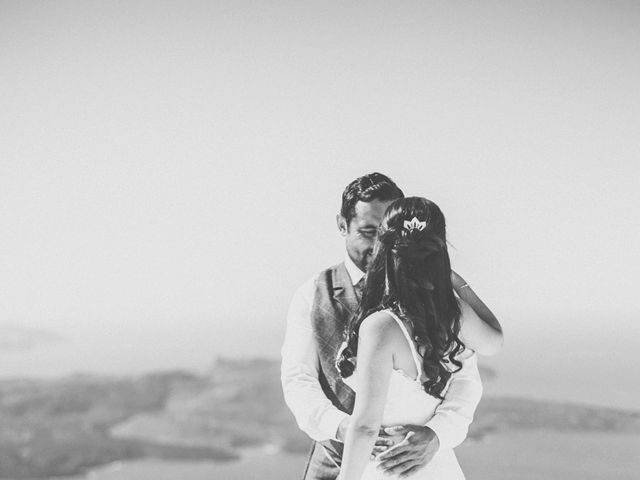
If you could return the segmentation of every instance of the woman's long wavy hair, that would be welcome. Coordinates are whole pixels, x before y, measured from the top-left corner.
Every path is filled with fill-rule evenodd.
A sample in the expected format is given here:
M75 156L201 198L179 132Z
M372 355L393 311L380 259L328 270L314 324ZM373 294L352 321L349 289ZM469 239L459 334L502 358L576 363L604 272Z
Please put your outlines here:
M374 257L365 277L365 286L358 311L348 325L345 342L337 358L337 368L343 377L350 376L354 372L359 328L363 320L376 311L389 308L400 317L412 323L414 339L423 353L423 366L427 379L423 384L424 391L440 399L452 372L461 369L461 363L454 357L465 348L458 335L460 330L460 308L454 294L451 279L451 266L446 244L445 219L439 207L428 199L417 197L408 197L394 201L388 208L383 219L374 251ZM453 364L456 368L448 368L447 363Z

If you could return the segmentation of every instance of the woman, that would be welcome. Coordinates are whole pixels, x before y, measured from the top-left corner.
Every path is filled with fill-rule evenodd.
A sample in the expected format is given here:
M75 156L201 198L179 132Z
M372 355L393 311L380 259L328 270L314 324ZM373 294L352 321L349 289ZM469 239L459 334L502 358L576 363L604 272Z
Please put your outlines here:
M349 327L347 340L338 357L337 366L346 383L356 391L355 405L346 437L340 480L368 480L390 478L375 468L375 463L369 460L380 427L401 423L424 425L432 416L443 399L451 374L462 367L460 357L466 347L460 337L461 309L452 287L450 262L446 246L445 219L437 205L425 198L409 197L392 202L385 214L371 265L368 271L359 311ZM411 479L456 480L464 478L452 449L440 449L428 465L412 474Z

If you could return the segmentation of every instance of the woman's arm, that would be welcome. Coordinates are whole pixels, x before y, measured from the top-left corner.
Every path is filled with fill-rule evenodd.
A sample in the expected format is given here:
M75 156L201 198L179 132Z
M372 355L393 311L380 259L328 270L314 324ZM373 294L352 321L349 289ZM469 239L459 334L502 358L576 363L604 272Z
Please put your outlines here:
M503 343L503 334L501 325L495 316L491 311L482 301L460 275L452 270L452 282L454 289L460 300L462 329L461 330L461 338L467 347L482 355L493 355L497 353L501 350Z
M358 385L354 408L346 435L342 465L339 480L360 480L373 448L381 425L393 363L392 342L393 328L398 329L394 320L388 315L382 312L377 312L366 318L360 326L357 360Z

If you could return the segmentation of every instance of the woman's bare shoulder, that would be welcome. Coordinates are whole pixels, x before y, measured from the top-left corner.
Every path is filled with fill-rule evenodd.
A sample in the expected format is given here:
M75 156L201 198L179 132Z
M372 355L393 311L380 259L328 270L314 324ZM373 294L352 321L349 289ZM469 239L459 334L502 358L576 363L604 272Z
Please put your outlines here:
M388 312L384 310L375 312L365 318L360 325L360 338L376 339L381 341L392 342L402 337L403 335L399 325L392 315Z

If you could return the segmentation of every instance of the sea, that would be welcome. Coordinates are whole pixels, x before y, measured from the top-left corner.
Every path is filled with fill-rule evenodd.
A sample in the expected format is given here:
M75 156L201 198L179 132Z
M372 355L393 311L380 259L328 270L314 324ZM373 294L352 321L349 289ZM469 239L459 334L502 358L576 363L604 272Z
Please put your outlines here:
M640 436L613 434L598 434L566 433L542 431L523 431L490 436L478 442L466 442L455 450L467 480L601 480L605 479L636 480L640 477ZM242 460L227 463L142 461L112 464L93 471L86 476L87 480L207 480L266 480L301 479L306 460L305 456L255 451L245 455Z
M277 357L283 333L275 329L261 331L253 338L237 339L232 331L207 331L192 327L169 331L158 329L141 331L81 329L62 332L0 324L0 379L25 377L54 378L82 372L112 375L129 375L161 370L182 369L206 374L219 358ZM604 321L606 327L599 331L574 331L560 328L554 332L525 328L505 329L506 342L503 351L494 357L480 357L480 364L485 367L485 396L515 396L640 411L640 385L637 381L637 367L640 363L638 344L640 333L637 323L627 322L623 334ZM468 479L483 480L580 480L603 479L636 480L640 478L640 436L631 434L579 433L533 430L492 434L479 441L466 441L456 452ZM93 470L85 476L87 480L272 480L300 478L306 457L269 450L246 451L241 460L230 462L170 462L155 460L115 463Z

